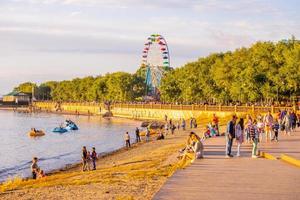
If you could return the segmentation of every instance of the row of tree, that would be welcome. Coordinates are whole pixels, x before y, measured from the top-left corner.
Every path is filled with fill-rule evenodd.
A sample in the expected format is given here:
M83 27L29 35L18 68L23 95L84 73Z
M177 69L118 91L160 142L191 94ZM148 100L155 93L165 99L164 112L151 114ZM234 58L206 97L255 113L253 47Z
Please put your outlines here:
M105 76L101 76L93 77L91 76L83 78L76 78L72 80L67 80L59 82L52 81L44 83L38 86L36 84L29 82L23 83L14 89L21 92L32 93L34 90L34 97L39 100L69 101L84 102L93 102L91 101L102 102L107 100L116 101L130 101L136 99L138 99L144 95L145 91L145 86L144 81L142 77L135 74L131 74L123 72L115 72L117 73L106 74Z
M281 41L277 43L267 42L257 42L249 48L244 48L238 49L233 52L220 53L212 54L206 58L201 58L195 62L189 63L182 67L178 68L167 74L164 78L160 89L161 93L161 99L168 102L217 102L222 103L231 101L240 102L256 102L260 101L267 102L292 99L300 95L300 42L292 38L293 39Z
M161 100L167 102L180 102L184 103L201 102L214 102L221 103L234 101L237 102L255 102L260 101L269 102L273 101L293 98L300 95L300 42L294 38L282 41L276 43L268 42L257 42L249 48L244 48L238 49L233 52L220 53L216 53L187 64L186 65L167 72L162 80L160 89ZM35 98L42 100L69 101L103 101L107 100L116 101L131 101L142 100L146 90L145 79L145 69L139 69L135 74L131 74L123 72L118 72L95 77L78 78L68 81L54 82L54 81L43 83L39 86L29 82L21 84L14 89L18 91L31 93L34 87Z

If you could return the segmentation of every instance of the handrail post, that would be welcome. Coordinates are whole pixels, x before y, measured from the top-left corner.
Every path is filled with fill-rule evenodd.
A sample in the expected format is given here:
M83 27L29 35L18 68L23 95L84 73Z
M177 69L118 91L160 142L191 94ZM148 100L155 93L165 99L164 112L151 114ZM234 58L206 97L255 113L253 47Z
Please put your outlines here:
M207 111L207 104L204 105L204 110Z
M192 104L192 111L194 111L194 104Z

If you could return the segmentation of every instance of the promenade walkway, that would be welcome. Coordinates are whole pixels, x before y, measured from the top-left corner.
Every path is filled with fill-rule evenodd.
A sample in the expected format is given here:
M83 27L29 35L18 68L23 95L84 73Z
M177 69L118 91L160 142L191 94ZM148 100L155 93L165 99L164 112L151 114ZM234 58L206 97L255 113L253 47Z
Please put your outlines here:
M293 200L300 199L300 168L289 164L279 160L270 160L262 158L254 159L250 158L251 152L251 146L248 144L244 145L242 149L243 152L241 157L227 158L224 157L224 138L220 137L205 141L205 159L196 161L190 166L185 169L177 171L165 184L155 196L153 199L158 200L170 199L175 200L187 200L191 199L196 200L246 200L250 199L257 200ZM281 137L279 143L261 144L261 149L278 157L283 153L293 156L300 159L300 129L291 137Z

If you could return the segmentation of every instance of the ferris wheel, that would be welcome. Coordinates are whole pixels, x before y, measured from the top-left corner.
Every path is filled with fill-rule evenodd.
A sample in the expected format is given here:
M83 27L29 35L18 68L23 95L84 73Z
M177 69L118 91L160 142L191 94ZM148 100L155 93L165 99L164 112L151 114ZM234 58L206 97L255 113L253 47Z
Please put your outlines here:
M157 34L153 34L149 37L148 37L143 50L142 61L142 67L146 67L146 83L149 88L150 88L152 93L157 93L157 88L160 86L161 80L164 74L164 72L170 68L170 58L168 46L166 41L162 35Z

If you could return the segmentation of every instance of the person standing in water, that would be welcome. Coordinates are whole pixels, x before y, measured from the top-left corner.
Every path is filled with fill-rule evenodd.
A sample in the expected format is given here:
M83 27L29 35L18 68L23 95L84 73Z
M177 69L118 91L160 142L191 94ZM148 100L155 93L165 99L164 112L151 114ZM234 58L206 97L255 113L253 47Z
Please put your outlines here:
M32 174L32 178L35 179L37 178L37 174L39 170L39 168L37 164L38 158L36 157L35 156L32 160L31 170Z
M130 142L130 136L128 132L126 132L124 136L125 144L127 148L130 148L131 147Z

